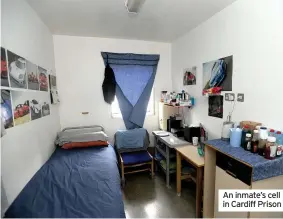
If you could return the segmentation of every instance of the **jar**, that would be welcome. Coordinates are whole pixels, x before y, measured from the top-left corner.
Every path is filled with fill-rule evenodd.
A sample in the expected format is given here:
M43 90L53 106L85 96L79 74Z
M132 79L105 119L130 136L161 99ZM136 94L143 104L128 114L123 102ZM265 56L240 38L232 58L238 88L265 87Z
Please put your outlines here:
M268 132L266 127L261 127L259 133L259 137L258 150L258 154L262 156L264 156L265 152L265 149L267 141L268 136Z
M244 145L244 149L248 151L252 150L251 149L251 139L252 135L249 133L247 133L246 136Z
M267 140L265 152L265 158L268 159L274 159L276 156L276 152L277 148L276 143L276 138L272 136L269 136Z
M258 149L259 137L259 132L258 130L254 130L253 133L252 143L251 150L252 153L257 153Z

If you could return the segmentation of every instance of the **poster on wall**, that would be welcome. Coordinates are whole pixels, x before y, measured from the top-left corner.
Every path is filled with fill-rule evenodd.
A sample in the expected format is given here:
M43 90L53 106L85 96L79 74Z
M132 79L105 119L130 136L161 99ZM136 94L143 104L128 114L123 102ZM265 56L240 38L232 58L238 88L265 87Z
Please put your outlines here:
M42 116L46 116L50 115L50 107L49 103L45 102L42 104Z
M223 58L222 58L209 62L203 64L203 90L205 90L216 87L222 87L222 91L232 91L232 82L233 62L233 56L228 56Z
M39 66L38 65L38 69L39 81L40 91L48 91L48 85L47 70L46 70L43 68Z
M209 104L208 115L213 117L222 118L223 118L223 96L221 95L217 96L209 96Z
M196 69L197 69L195 65L194 67L190 68L184 69L183 76L183 85L196 85Z
M27 69L28 85L28 89L35 90L39 90L39 79L38 75L37 66L29 61L27 59L26 63Z
M26 67L26 60L20 56L17 55L8 50L7 49L8 60L8 64L9 62L8 68L10 83L11 87L18 88L22 88L26 89L27 87Z
M52 75L49 75L50 90L57 90L57 87L56 76Z
M5 129L6 129L10 128L14 126L13 119L13 113L12 108L11 97L10 90L1 90L1 118L3 122Z
M29 95L30 92L22 91L11 91L12 97L13 112L14 122L15 126L29 122L31 119L30 115L29 98L30 98Z
M38 92L29 92L29 102L30 108L31 120L35 120L41 118L42 116L42 104L46 98L49 98L44 94L46 93Z
M59 99L57 88L56 76L52 75L49 75L50 92L51 104L56 104L60 102Z
M10 86L8 78L8 69L7 62L6 51L5 49L1 47L1 86L9 87Z

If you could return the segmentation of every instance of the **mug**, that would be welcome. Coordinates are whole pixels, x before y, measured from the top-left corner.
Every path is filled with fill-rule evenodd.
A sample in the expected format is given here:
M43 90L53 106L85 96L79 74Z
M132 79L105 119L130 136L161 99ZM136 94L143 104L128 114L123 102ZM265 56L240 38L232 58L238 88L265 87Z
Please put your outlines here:
M192 139L194 147L195 146L199 145L198 144L198 137L193 137Z

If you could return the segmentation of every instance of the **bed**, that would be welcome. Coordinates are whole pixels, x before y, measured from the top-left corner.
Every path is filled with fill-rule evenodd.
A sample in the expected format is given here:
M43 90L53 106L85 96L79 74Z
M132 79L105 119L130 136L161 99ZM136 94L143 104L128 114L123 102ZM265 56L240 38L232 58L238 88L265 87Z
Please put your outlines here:
M9 217L50 218L87 218L125 218L124 206L120 184L120 179L116 156L114 149L110 144L106 147L101 147L81 148L68 150L60 148L56 148L49 160L45 163L24 188L5 213L5 217Z

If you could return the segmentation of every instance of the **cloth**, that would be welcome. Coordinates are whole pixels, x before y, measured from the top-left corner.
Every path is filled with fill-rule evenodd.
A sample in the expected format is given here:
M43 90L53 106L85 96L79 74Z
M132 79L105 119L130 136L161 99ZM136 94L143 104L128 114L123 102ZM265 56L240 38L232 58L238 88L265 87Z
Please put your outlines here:
M120 178L115 151L111 145L107 147L97 148L83 148L68 150L57 148L46 163L42 166L27 184L6 212L4 217L11 218L103 218L125 218L123 199L121 189Z
M140 151L136 152L126 153L121 153L121 155L124 165L128 165L139 164L148 162L152 161L152 159L148 153L147 151Z
M107 63L105 70L105 77L102 86L103 93L105 102L109 103L111 105L115 98L116 86L116 82L114 73L112 68Z
M78 130L74 130L59 132L55 141L55 145L61 146L65 144L65 143L80 142L102 141L108 141L108 136L102 131L96 132L98 131L94 131L91 129L76 129Z
M120 130L115 133L115 146L119 153L120 152L126 152L137 151L146 150L150 142L149 141L149 136L147 130L143 128L136 128L138 129L126 130Z
M139 128L143 127L147 109L147 107L150 96L156 73L157 67L159 60L159 55L150 55L119 53L115 53L101 52L102 56L104 60L105 66L110 65L114 72L116 81L116 95L123 118L126 128L129 129Z

